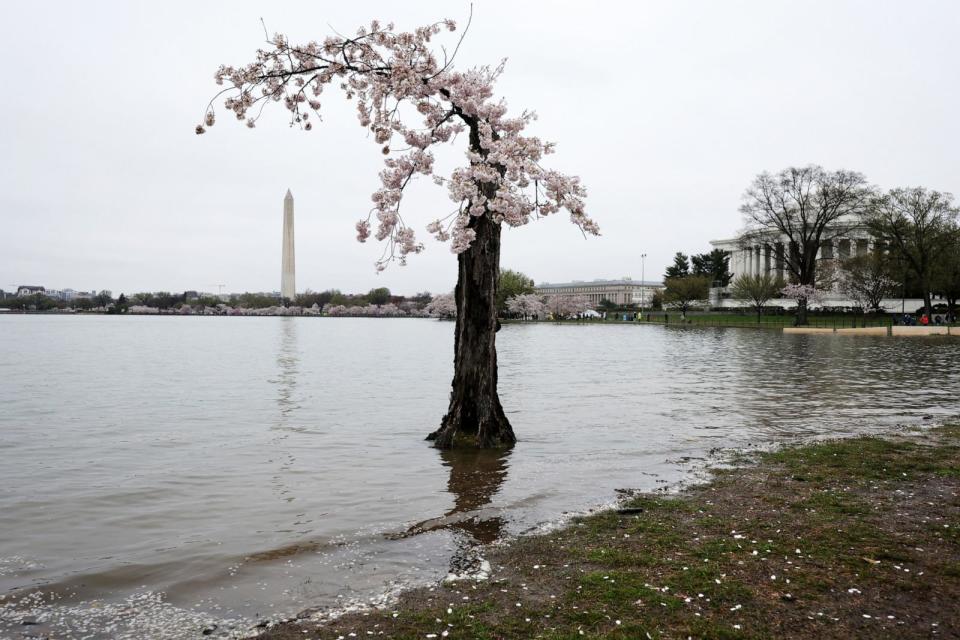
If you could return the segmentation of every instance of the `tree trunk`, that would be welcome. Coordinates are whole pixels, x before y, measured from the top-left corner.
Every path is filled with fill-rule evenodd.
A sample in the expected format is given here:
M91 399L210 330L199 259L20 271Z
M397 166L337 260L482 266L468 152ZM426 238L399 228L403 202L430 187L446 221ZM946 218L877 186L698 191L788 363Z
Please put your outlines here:
M500 226L484 215L472 218L469 225L477 234L469 249L458 256L459 271L455 294L457 313L455 331L454 373L449 407L439 429L427 436L438 448L447 449L457 445L472 445L480 447L510 446L517 440L502 407L497 393L497 359L495 343L496 332L499 328L495 302L499 276Z
M804 326L808 325L807 308L807 303L808 301L804 298L798 299L798 303L796 319L796 324L799 326Z

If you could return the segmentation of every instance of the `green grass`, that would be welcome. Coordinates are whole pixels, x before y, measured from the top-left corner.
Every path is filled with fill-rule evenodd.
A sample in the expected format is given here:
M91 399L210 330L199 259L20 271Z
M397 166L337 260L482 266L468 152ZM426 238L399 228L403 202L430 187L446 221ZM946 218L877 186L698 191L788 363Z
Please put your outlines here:
M649 324L667 324L701 326L722 326L780 329L784 327L794 326L795 317L791 314L779 315L761 315L759 318L754 314L711 313L707 314L687 314L686 321L682 322L678 312L654 312L645 316ZM810 327L838 328L871 327L886 327L892 325L892 316L854 315L835 314L831 315L810 314L807 319Z

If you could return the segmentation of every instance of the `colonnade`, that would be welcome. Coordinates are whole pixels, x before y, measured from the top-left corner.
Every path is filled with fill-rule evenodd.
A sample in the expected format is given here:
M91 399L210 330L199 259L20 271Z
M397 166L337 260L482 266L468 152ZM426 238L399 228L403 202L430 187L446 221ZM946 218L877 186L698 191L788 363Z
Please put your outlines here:
M785 278L785 255L786 247L784 243L778 242L776 243L764 243L742 248L739 252L739 261L742 274L752 276L771 273L780 278Z
M785 255L788 246L782 242L760 243L738 249L735 261L740 268L740 273L747 275L761 275L769 273L786 280ZM829 260L839 259L844 260L854 256L859 256L867 254L875 249L875 244L872 239L864 238L833 238L822 243L818 255L818 259ZM736 273L738 271L735 266L732 270Z

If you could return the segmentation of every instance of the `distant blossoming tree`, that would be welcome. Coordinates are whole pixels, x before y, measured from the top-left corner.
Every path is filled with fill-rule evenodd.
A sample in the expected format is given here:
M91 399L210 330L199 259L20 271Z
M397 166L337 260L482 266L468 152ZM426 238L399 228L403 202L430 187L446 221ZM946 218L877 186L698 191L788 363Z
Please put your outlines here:
M557 295L547 297L544 302L546 312L551 313L557 319L578 318L592 308L589 300L586 296L578 295L568 296Z
M451 319L457 317L457 305L453 294L441 294L433 298L426 306L425 310L428 315L432 317Z
M348 307L344 305L334 305L329 303L323 307L323 312L329 316L338 317L396 317L417 316L422 315L415 310L409 309L405 310L392 303L381 305L368 304L364 306L356 305Z
M840 276L840 290L865 312L880 311L883 299L894 292L897 282L890 275L891 266L889 257L882 252L876 251L869 254L848 258L842 265L842 270Z
M546 306L541 295L533 293L526 293L524 294L519 294L510 298L506 302L506 306L509 313L519 316L525 320L532 317L545 315L546 310Z
M798 308L805 310L802 323L798 315L797 324L806 324L806 311L811 303L822 303L823 297L822 292L812 285L796 284L792 283L784 286L780 293L785 298L792 299L797 302Z
M522 133L535 116L532 111L508 118L505 101L494 99L493 86L504 65L457 71L452 67L457 48L440 60L431 48L431 40L443 30L455 31L455 22L448 20L406 32L396 32L393 25L374 22L351 37L336 36L292 46L283 35L275 35L250 64L240 67L220 66L214 80L225 87L210 103L196 133L203 133L215 123L214 101L223 95L225 108L250 127L255 126L265 104L281 101L289 112L291 124L308 131L319 118L320 100L328 86L339 86L348 98L356 101L358 119L387 156L370 212L356 224L358 241L364 242L372 234L386 246L375 266L382 270L392 259L404 263L409 255L424 250L400 210L406 186L418 175L432 176L435 183L446 187L455 207L450 214L430 222L425 229L441 241L449 240L460 265L455 293L457 311L453 381L449 407L439 429L427 436L443 449L451 446L458 434L480 446L510 445L516 440L497 393L496 298L502 224L521 226L536 218L565 210L585 234L599 234L598 226L584 211L585 190L578 179L541 166L542 157L553 150L552 144ZM434 146L456 139L459 133L466 133L466 164L446 176L434 175Z

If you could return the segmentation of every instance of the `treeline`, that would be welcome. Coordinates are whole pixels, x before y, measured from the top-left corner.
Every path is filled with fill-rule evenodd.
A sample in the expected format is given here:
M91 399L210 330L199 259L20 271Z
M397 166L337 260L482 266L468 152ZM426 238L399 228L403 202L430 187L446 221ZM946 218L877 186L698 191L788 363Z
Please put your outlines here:
M114 310L117 301L105 293L90 297L82 297L68 301L64 301L58 298L52 298L41 293L37 293L26 296L10 296L0 301L0 308L22 311L49 311L62 310L85 311L98 310L116 313L119 309ZM123 304L126 304L126 299L122 294Z
M394 295L387 287L373 288L365 294L345 294L335 288L320 292L305 291L292 300L286 300L274 295L263 293L252 293L232 294L228 296L194 295L190 292L174 293L164 291L135 293L129 296L122 294L116 299L106 294L99 294L91 298L80 298L67 302L40 293L21 297L9 297L0 301L0 307L16 310L46 311L61 310L92 311L122 313L132 306L140 306L165 311L187 306L197 309L225 304L250 309L261 309L279 306L295 306L307 308L317 305L320 309L327 305L353 307L381 306L391 304L398 306L424 308L433 298L432 294L424 292L411 296Z

